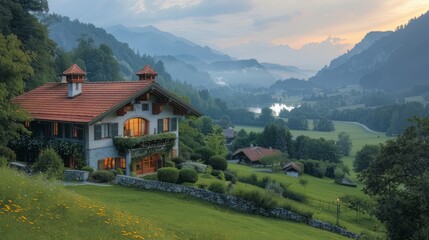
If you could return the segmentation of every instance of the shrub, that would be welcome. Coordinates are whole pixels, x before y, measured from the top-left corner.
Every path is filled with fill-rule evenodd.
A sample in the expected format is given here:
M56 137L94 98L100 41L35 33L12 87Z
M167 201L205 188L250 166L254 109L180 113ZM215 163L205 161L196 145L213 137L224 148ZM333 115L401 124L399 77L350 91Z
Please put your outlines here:
M179 171L177 168L171 167L165 167L158 169L157 176L159 181L167 182L171 183L175 183L178 181L179 177Z
M271 209L276 208L277 204L273 197L274 195L270 192L266 192L255 189L250 190L244 189L240 189L235 192L234 193L235 196L243 199L253 203L255 206L267 209Z
M219 179L223 181L225 181L225 175L223 171L220 171L220 172L217 177Z
M187 161L182 157L178 156L171 159L171 161L177 166Z
M190 159L193 161L201 160L202 159L202 155L198 153L193 153L190 155Z
M113 172L108 170L96 170L98 171L94 171L91 175L91 178L93 182L100 183L108 183L114 180L115 178L115 176Z
M209 185L208 190L209 190L213 192L220 193L220 194L224 194L226 192L226 188L224 183L222 182L213 182Z
M282 196L283 194L283 189L279 183L280 182L274 181L269 181L266 186L265 189L271 192Z
M214 170L215 169L218 169L223 171L227 169L228 165L228 163L226 159L220 156L213 156L209 158L208 164L212 166Z
M4 156L8 161L12 161L16 160L16 155L14 151L9 148L4 146L0 146L0 156Z
M147 180L151 180L158 181L157 174L148 174L150 175L146 175L142 177L143 179Z
M8 159L7 161L6 157L2 156L0 156L0 167L6 167L8 163Z
M62 159L61 159L55 151L55 150L51 148L46 148L48 149L43 150L40 154L37 161L33 164L33 169L37 172L42 172L46 174L48 178L51 178L62 179L63 175L63 172L64 168Z
M207 147L202 147L198 149L197 148L196 153L200 154L201 158L199 159L202 159L207 165L210 158L211 157L215 155L215 153L211 148Z
M206 170L205 171L206 174L210 174L211 176L213 169L211 166L207 166Z
M164 167L173 167L174 168L176 166L174 162L168 160L164 162Z
M94 172L94 169L92 167L88 166L83 166L81 169L81 170L90 172L90 173Z
M201 184L197 184L198 188L202 189L206 189L207 190L208 189L208 185L204 183L199 183Z
M237 173L235 171L227 170L225 171L224 172L225 178L226 180L232 182L230 183L236 184L237 180Z
M131 171L130 175L133 177L136 177L137 175L135 171Z
M208 166L202 163L193 162L189 161L187 161L183 163L178 166L183 169L184 168L190 168L194 169L199 173L205 173L207 169Z
M123 170L120 168L116 168L115 173L115 175L124 175Z
M184 168L179 171L179 178L178 183L182 183L186 182L190 183L194 183L198 181L198 174L196 170L194 169L188 168Z
M289 189L288 186L285 185L281 183L280 186L282 187L283 191L282 196L283 194L283 197L296 201L301 202L306 202L307 198L306 196L301 193L295 192Z
M218 176L221 172L221 170L213 169L212 168L211 175L217 177L218 177Z

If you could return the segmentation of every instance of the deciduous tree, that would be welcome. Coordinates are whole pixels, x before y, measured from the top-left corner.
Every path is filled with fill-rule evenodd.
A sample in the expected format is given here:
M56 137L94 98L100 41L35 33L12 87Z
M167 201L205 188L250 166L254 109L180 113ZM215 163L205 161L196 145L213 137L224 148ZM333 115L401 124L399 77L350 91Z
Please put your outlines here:
M369 163L369 167L363 171L360 178L365 185L364 191L374 199L376 203L376 207L374 212L378 219L385 223L389 239L427 239L429 235L429 143L429 119L426 118L422 119L414 118L412 122L413 126L409 127L399 136L393 140L389 140L385 145L381 147L381 152L374 160Z

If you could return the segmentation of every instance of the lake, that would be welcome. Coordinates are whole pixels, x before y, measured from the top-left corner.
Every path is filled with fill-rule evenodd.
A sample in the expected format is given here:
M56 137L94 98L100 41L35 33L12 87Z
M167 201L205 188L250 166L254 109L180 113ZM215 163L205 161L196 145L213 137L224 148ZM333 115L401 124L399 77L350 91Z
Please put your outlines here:
M296 107L294 106L288 105L280 103L274 103L274 104L270 106L270 108L273 112L275 116L278 116L280 112L282 109L286 109L286 110L290 111ZM261 108L257 107L250 107L249 106L248 111L260 114L261 112Z

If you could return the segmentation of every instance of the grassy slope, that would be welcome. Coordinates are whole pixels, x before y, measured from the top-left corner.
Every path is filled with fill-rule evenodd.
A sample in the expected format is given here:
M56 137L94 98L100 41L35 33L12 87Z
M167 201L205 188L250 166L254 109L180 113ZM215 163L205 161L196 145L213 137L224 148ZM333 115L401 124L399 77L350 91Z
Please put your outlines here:
M345 239L341 236L323 231L301 224L244 214L229 210L182 195L178 194L148 191L143 191L115 186L107 188L92 186L67 187L78 193L105 203L109 206L120 208L127 213L151 219L151 222L162 223L165 230L173 232L181 239L276 239L315 239L315 235L319 239Z
M165 234L162 225L154 225L147 218L122 212L114 208L86 198L67 190L59 183L44 180L39 177L28 177L5 168L0 168L0 239L91 239L174 239L174 234Z

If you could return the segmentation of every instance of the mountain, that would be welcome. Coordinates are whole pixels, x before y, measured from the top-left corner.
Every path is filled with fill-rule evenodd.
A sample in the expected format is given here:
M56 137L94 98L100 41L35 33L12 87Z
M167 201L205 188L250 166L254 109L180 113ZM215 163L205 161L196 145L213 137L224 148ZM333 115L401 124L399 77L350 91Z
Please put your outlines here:
M204 67L204 70L207 71L218 85L227 85L231 86L236 85L250 85L258 87L267 87L275 82L276 79L269 73L265 67L261 65L258 61L254 59L249 59L251 60L220 61L209 64Z
M209 62L231 60L229 56L225 55L213 50L208 46L203 47L183 38L177 37L170 33L161 31L153 26L128 28L121 25L118 25L105 29L120 41L128 43L133 48L137 50L138 52L150 55L169 55L173 56L186 54L189 55L194 56L204 61Z
M429 86L429 62L428 58L429 54L429 11L427 13L417 18L412 19L404 26L398 27L396 31L388 33L376 33L368 34L357 48L365 45L365 40L371 39L369 46L360 51L351 51L354 55L343 57L343 59L337 59L332 66L325 68L318 72L310 81L316 84L326 86L338 86L358 83L365 88L372 89L379 89L387 91L413 91L418 94Z
M170 74L172 78L190 84L196 88L200 89L211 88L215 88L216 86L209 73L198 70L193 64L189 64L184 61L179 60L178 57L168 56L154 56L155 60L163 62L166 69Z
M108 28L108 31L120 40L126 42L132 47L142 53L152 55L157 59L163 61L166 69L170 73L174 79L191 84L199 88L214 88L218 86L250 85L258 87L270 85L276 80L270 72L256 60L252 59L246 60L236 60L232 59L227 55L214 50L206 46L202 47L190 41L167 32L164 32L152 26L129 28L120 25Z
M310 70L304 70L294 66L286 66L278 64L268 63L264 62L260 64L266 68L276 79L285 79L294 78L303 79L305 80L315 75L316 71Z
M370 32L351 50L335 59L331 61L329 66L324 68L318 72L314 77L310 78L310 81L320 85L331 86L338 86L350 84L355 84L359 83L360 78L368 71L369 71L375 66L373 61L358 61L357 55L359 55L381 39L391 34L391 32Z

